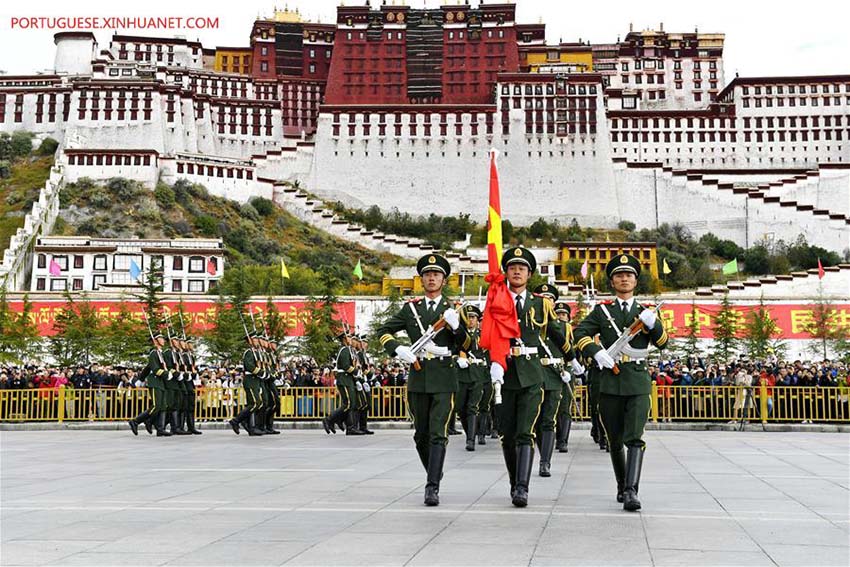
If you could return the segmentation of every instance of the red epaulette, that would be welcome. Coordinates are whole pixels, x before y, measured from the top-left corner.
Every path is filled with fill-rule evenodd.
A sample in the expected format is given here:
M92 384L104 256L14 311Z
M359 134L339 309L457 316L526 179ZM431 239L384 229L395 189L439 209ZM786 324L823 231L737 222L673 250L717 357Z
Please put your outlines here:
M603 301L599 301L598 300L597 305L611 305L613 304L613 300L605 300Z

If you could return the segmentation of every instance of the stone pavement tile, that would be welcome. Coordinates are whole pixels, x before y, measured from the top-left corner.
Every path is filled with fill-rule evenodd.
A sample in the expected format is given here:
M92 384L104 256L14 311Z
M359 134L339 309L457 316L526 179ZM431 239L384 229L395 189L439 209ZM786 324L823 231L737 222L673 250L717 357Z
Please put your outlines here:
M138 522L126 523L109 523L85 521L64 525L58 531L64 540L79 541L110 541L135 534L144 533L150 529L150 525ZM43 529L39 532L30 533L24 537L10 538L11 539L25 539L33 541L47 541L56 539L57 529ZM3 536L4 542L8 537L4 532Z
M696 566L743 565L749 567L772 566L775 565L768 556L761 551L754 552L740 551L698 550L672 549L663 549L653 548L651 552L654 567L679 567L683 565Z
M343 550L354 555L366 555L373 554L379 551L390 556L404 556L411 557L424 546L432 540L432 534L414 532L406 534L397 533L384 536L369 534L349 532L342 532L330 537L315 545L310 550L310 554L319 554L325 552L332 553L336 550Z
M830 546L850 546L847 530L839 528L825 520L799 522L792 519L787 520L762 521L754 519L752 520L741 520L741 524L755 541L761 545L774 544L795 544L803 546L813 546L817 545Z
M278 565L308 549L311 544L304 542L262 542L236 541L225 539L210 544L196 550L169 558L166 564L171 565L201 566L218 565L251 565L255 566Z
M850 547L843 547L808 545L800 545L769 543L763 546L765 551L779 567L794 566L844 567L850 564Z
M202 531L198 531L185 533L155 528L133 535L115 539L98 547L98 552L131 553L144 553L154 550L158 553L169 554L187 553L194 550L199 549L232 533L239 530L241 526L235 526L227 530L217 530L213 528L206 528Z
M668 548L702 550L743 551L759 551L758 547L748 534L732 518L708 518L700 517L691 519L679 517L675 518L666 518L650 516L643 517L649 548Z
M763 499L735 498L722 497L717 500L723 508L735 517L746 516L767 516L774 518L815 519L819 517L809 509L798 502L785 498L773 500Z
M99 553L95 551L88 551L73 554L51 563L52 565L71 566L112 566L145 567L155 565L165 565L169 560L173 559L174 555L154 553Z
M594 535L586 535L571 537L566 535L558 540L545 544L541 541L537 547L529 564L538 565L651 565L650 553L644 538L618 537L608 532L600 532Z
M54 539L47 541L38 541L20 540L3 542L0 557L3 566L32 565L38 565L51 564L62 558L72 554L96 548L102 545L106 541L78 541Z
M382 534L386 534L390 537L395 534L416 533L436 534L447 526L455 519L455 515L440 514L411 513L387 510L382 510L374 514L370 515L355 523L346 529L346 533Z
M311 567L324 567L332 565L376 567L401 567L407 564L410 557L406 555L393 556L382 553L378 550L372 553L364 554L356 554L348 553L344 550L339 550L332 554L325 552L314 554L307 552L285 561L280 565Z
M319 542L344 530L366 515L361 512L329 512L313 513L300 511L283 513L270 520L251 527L243 526L243 529L229 536L229 540L262 542L267 541L292 541Z
M645 539L644 529L639 515L622 513L624 514L617 515L593 516L595 515L553 516L547 523L539 541L539 546L542 548L546 546L560 544L566 539L573 540L587 538L598 538L604 535L612 540L631 539Z
M410 561L408 565L425 566L454 565L476 566L509 565L527 565L532 555L534 548L528 545L522 546L517 545L465 543L439 543L435 541L421 549Z

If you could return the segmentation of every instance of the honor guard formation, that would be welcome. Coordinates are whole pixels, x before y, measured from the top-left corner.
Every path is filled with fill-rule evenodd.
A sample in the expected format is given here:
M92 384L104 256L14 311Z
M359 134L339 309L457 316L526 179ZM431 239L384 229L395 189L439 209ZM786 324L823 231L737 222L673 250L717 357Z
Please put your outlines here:
M376 336L386 353L411 366L406 391L408 413L413 423L415 448L425 473L424 505L438 506L449 437L458 416L465 434L465 450L474 451L491 436L499 439L510 488L509 499L515 507L527 507L536 453L538 477L551 478L554 452L567 453L576 378L588 386L592 437L601 449L609 452L616 484L616 499L628 512L641 509L638 493L644 452L643 434L650 407L651 382L646 363L650 347L663 348L669 339L656 314L657 307L641 304L633 297L641 267L639 261L628 253L615 256L605 267L615 300L596 302L592 296L587 315L573 328L571 308L550 283L528 288L537 261L529 249L519 246L507 249L500 262L507 294L482 311L480 304L456 302L443 294L452 266L439 254L424 255L416 265L425 295L409 299L377 329ZM167 317L163 334L149 327L153 347L141 376L150 391L151 407L128 422L135 436L140 425L159 436L202 434L195 426L194 378L197 372L191 339L187 338L180 314L180 335ZM273 425L281 404L275 383L281 372L278 346L261 321L260 332L251 313L251 332L243 319L246 347L242 357L244 408L228 423L237 435L244 429L251 436L281 433ZM344 327L335 338L340 342L333 367L339 405L321 422L326 434L369 435L368 418L372 400L367 337ZM488 337L498 333L509 338L505 355L497 357Z

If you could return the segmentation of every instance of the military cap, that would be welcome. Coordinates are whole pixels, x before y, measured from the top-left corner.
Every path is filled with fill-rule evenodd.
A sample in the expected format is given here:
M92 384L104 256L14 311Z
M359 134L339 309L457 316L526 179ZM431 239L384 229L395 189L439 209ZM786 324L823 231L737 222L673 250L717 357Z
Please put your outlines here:
M536 270L536 259L530 250L522 246L519 246L510 248L504 252L502 259L502 270L507 271L508 266L514 263L521 263L527 265L532 273Z
M476 316L481 319L482 313L479 307L473 304L467 304L462 307L467 316L472 315Z
M637 258L629 254L623 253L615 256L606 264L606 274L609 279L616 273L626 271L633 273L637 278L640 274L641 270L641 264Z
M154 339L165 338L164 334L161 332L156 332L154 335Z
M427 254L419 259L417 263L417 271L420 276L429 271L437 271L442 273L447 277L451 274L451 266L446 258L438 254Z
M345 331L340 331L342 332L337 333L335 337L336 339L341 341L342 340L347 337L348 337L348 333Z
M556 301L554 307L555 313L566 313L571 316L571 309L566 301Z
M534 294L541 295L545 295L550 296L553 301L557 301L559 297L559 293L555 286L547 283L545 284L540 284L533 290Z

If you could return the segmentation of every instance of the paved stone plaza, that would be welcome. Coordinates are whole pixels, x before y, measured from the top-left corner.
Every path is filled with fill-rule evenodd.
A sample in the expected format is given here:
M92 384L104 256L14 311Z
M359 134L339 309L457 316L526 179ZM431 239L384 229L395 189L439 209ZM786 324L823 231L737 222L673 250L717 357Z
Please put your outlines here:
M472 454L465 451L460 437L451 437L439 508L422 506L424 474L413 448L410 431L386 430L369 437L328 436L315 430L284 431L281 436L254 438L218 429L200 436L162 439L120 431L29 431L0 433L2 492L0 565L559 565L570 564L713 565L847 565L850 561L850 461L850 436L841 433L705 432L656 431L646 434L649 444L640 491L644 512L628 514L614 501L614 485L608 456L593 445L586 430L574 431L569 455L555 454L552 479L532 478L530 507L521 510L512 508L500 449L494 440Z

